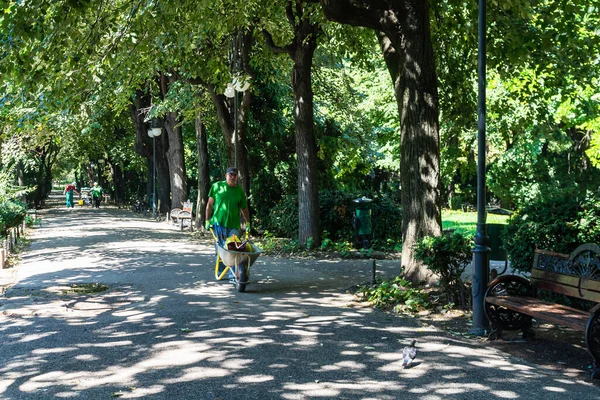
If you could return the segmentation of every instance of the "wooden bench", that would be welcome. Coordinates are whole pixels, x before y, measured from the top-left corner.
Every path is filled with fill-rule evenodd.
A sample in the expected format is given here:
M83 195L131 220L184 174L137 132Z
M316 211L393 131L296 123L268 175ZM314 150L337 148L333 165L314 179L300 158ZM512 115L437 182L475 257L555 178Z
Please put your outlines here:
M179 208L175 208L171 210L169 216L170 220L173 224L177 224L178 223L178 219L177 218L179 214L182 210Z
M183 209L176 208L170 211L170 218L172 223L180 225L180 230L183 230L185 221L189 221L189 226L191 231L193 231L193 223L192 219L193 213L192 215L193 206L190 200L182 203Z
M543 320L565 326L584 332L587 350L594 359L592 374L593 379L600 379L600 247L595 244L585 244L580 246L569 255L543 250L536 250L530 280L514 275L501 276L491 282L485 294L485 311L493 329L489 335L492 340L500 337L503 330L521 330L525 339L533 339L536 335L531 329L533 318ZM537 289L573 297L589 304L589 311L542 300L537 297Z

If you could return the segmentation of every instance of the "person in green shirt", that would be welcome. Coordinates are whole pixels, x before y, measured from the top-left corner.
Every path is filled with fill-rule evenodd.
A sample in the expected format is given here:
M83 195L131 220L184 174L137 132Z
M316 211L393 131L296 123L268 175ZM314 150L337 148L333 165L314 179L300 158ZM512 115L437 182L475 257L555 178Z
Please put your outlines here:
M212 225L219 245L223 246L226 239L234 234L241 238L241 228L240 211L244 219L246 232L250 229L248 205L245 193L243 189L238 183L238 168L227 168L226 175L226 180L217 182L212 185L208 195L208 199L205 214L205 227L208 231Z
M100 202L102 197L102 193L103 189L99 186L97 182L94 182L93 186L90 190L90 192L92 196L92 201L93 207L98 208L99 208Z

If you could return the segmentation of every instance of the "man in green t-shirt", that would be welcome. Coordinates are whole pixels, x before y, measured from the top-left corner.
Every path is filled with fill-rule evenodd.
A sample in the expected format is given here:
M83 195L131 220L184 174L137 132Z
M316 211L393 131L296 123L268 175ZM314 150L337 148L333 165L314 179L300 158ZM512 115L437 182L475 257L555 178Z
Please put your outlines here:
M226 180L217 182L212 185L208 195L208 199L205 214L205 228L208 230L212 224L220 245L223 246L226 239L234 234L239 237L241 236L241 231L240 210L245 221L246 231L250 229L248 206L245 192L241 186L237 184L238 176L238 172L237 168L228 168L226 172Z
M90 192L92 196L92 204L94 208L99 208L100 202L102 197L103 189L99 186L97 182L94 182L93 186L90 190Z

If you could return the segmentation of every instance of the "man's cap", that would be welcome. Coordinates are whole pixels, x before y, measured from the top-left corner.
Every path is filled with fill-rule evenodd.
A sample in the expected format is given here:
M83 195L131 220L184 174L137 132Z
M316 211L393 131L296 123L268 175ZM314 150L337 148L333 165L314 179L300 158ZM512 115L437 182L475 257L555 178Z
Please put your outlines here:
M231 167L227 169L226 173L229 174L238 174L238 169L233 167Z
M76 185L76 182L73 182L72 185Z

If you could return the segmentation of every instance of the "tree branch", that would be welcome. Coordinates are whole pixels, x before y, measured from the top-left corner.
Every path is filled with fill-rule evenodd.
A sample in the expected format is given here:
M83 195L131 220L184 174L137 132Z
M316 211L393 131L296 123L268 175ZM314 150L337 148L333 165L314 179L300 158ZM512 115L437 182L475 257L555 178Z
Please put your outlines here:
M291 45L287 45L282 47L275 45L271 33L266 30L262 30L263 35L265 38L267 46L273 53L278 54L291 54L292 50Z
M392 6L386 1L382 0L320 0L321 5L325 15L329 20L354 26L360 26L378 30L381 30L387 17L385 11L391 9Z

